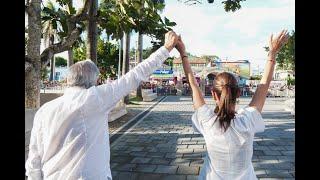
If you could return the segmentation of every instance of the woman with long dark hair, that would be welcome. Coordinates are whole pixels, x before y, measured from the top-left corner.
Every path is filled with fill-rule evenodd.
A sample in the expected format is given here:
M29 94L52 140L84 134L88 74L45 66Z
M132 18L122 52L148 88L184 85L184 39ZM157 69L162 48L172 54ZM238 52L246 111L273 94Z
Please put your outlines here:
M236 79L233 74L226 72L220 73L215 77L211 91L213 97L216 103L215 109L210 108L205 102L200 89L195 79L189 63L184 44L180 38L176 47L180 54L183 64L184 71L192 89L192 94L195 111L192 117L192 122L195 130L202 134L205 140L207 148L207 156L198 179L205 180L203 179L212 180L218 179L229 180L250 180L257 179L251 160L253 152L253 142L255 133L264 131L265 125L261 115L261 112L265 102L269 86L272 79L275 63L275 58L278 52L288 39L288 32L284 30L275 38L271 35L269 43L269 52L263 76L251 101L248 106L241 108L236 112L236 100L240 95L240 90Z

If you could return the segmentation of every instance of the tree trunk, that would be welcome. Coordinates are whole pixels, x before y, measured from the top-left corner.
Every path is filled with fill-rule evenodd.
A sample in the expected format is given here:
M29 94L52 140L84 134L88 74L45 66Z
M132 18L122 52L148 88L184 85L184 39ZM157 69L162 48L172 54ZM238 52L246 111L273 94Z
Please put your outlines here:
M119 41L119 54L118 69L118 80L121 76L121 69L123 54L122 48L123 44L123 39L122 37Z
M138 38L137 53L137 58L136 56L137 61L137 65L138 64L142 62L142 57L143 41L143 33L142 35L139 31ZM136 93L136 97L142 99L142 91L141 82L137 89Z
M97 63L97 24L94 18L95 18L97 14L98 4L98 0L92 0L92 4L89 10L89 19L87 29L88 34L87 39L87 52L86 56L87 58L92 60L96 65Z
M29 9L32 13L28 15L28 35L29 39L27 44L27 48L28 60L31 65L31 69L25 73L25 108L40 108L40 70L41 66L40 59L40 55L41 33L41 0L31 0L30 3Z
M125 75L129 70L129 58L130 42L130 33L124 33L124 38L123 36L124 41L123 46L123 60L122 71L122 75ZM128 104L129 102L129 95L126 95L124 99L124 103Z
M68 51L68 53L67 68L68 68L72 65L74 64L73 57L73 50L72 45ZM67 21L68 31L68 35L70 36L73 29L77 28L76 27L75 23L70 21L70 20ZM69 9L71 9L73 6L73 0L70 0L68 3ZM71 13L70 11L68 12Z
M50 61L50 72L49 81L54 81L55 79L55 62L54 55L53 55ZM49 42L49 46L53 44L54 44L54 35L51 35L50 38Z
M70 50L68 50L68 55L67 68L68 68L72 65L74 64L73 55L73 53L72 46Z

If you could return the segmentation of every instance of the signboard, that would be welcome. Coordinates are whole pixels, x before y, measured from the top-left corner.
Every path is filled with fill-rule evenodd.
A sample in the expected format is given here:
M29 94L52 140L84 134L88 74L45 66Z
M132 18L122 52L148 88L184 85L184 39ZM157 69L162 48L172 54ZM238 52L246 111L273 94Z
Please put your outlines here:
M157 70L152 73L154 74L173 74L173 71L171 70Z

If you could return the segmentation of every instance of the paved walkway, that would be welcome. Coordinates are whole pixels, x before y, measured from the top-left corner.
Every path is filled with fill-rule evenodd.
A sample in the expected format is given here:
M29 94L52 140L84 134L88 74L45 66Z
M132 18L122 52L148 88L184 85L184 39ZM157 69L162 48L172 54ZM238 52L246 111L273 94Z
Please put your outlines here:
M112 173L114 180L146 179L162 179L187 180L196 179L202 166L206 150L205 142L201 135L193 132L190 119L193 111L190 97L185 97L169 96L162 102L156 106L146 118L141 121L127 133L116 141L111 146L111 163ZM294 179L295 174L294 165L294 138L295 128L294 117L288 112L284 112L283 99L273 99L269 98L266 103L263 114L266 124L266 128L265 132L256 134L254 145L253 163L257 176L261 179ZM242 98L238 106L241 107L248 104L250 99ZM213 107L213 102L211 98L206 98L206 102Z

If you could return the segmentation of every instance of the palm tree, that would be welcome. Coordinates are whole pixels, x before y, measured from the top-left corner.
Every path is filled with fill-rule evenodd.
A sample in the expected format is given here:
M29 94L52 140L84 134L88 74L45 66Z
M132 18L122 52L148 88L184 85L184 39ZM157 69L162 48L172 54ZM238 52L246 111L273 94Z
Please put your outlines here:
M129 70L129 60L130 56L129 58L130 44L130 32L126 32L125 34L124 32L123 41L124 39L123 46L123 60L122 71L122 75L125 75ZM129 95L128 95L124 97L124 103L128 104L129 102Z
M138 33L137 49L136 52L137 50L137 55L136 60L137 58L137 64L142 62L143 43L143 33L144 32L140 31ZM142 89L141 85L139 85L136 92L136 97L142 99ZM153 0L151 1L155 4L163 4L166 2L163 0ZM159 9L158 12L162 12L163 10L163 9ZM140 11L144 12L143 11L143 6L142 6ZM141 4L144 5L144 3ZM164 6L162 7L164 8Z
M52 18L53 19L45 20L43 21L43 25L42 32L45 46L48 47L53 44L56 38L59 38L58 33L57 23L56 19ZM50 81L54 80L54 73L55 69L54 54L50 61L50 74L49 79ZM52 1L49 0L46 7L52 11L55 12L57 11ZM44 66L43 68L45 68Z

